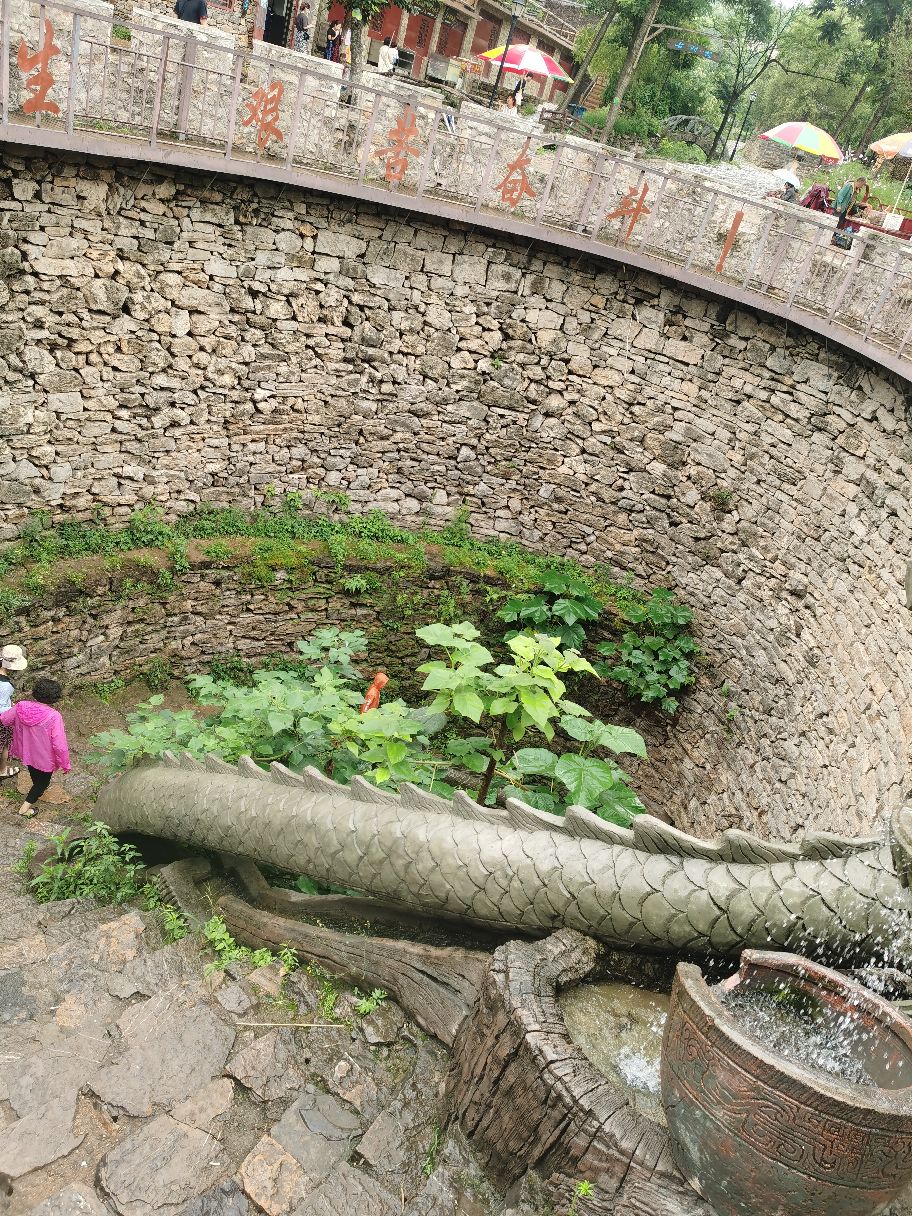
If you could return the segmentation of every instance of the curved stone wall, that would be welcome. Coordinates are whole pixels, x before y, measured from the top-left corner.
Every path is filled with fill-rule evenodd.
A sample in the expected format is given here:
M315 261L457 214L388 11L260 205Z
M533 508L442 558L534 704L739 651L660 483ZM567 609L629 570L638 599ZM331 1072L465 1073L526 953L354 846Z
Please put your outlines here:
M734 824L786 838L808 825L844 831L871 828L905 793L912 730L910 624L902 583L910 556L909 419L904 392L890 376L800 334L645 275L581 265L566 256L452 225L410 222L365 205L345 210L303 192L97 165L8 159L0 164L0 373L10 395L0 411L2 539L10 539L35 507L85 518L98 509L116 519L153 500L175 515L203 501L257 504L272 487L342 489L359 511L377 506L401 517L449 518L464 502L477 532L518 538L531 547L610 562L647 582L668 582L696 609L706 657L698 687L654 754L648 781L678 824L703 833Z

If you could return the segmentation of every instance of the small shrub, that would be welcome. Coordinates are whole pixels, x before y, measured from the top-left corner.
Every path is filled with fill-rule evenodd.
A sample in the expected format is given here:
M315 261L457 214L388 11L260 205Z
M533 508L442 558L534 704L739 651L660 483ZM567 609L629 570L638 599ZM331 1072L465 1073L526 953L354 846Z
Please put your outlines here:
M142 880L143 866L138 851L131 845L119 842L104 823L90 823L86 836L71 840L69 828L50 838L49 843L54 846L54 855L44 862L39 873L29 884L30 891L40 903L69 899L93 898L102 904L122 904L143 894L149 886Z
M596 649L613 661L594 663L599 675L621 682L632 694L647 703L657 702L663 710L672 713L678 708L678 700L673 694L694 681L692 664L698 653L698 647L688 631L692 620L691 610L676 601L669 591L660 588L642 604L632 604L625 609L626 620L636 627L624 632L619 643L605 642Z
M248 962L255 968L268 965L275 961L275 957L270 950L264 948L252 950L237 943L231 934L222 916L214 915L203 928L203 934L205 941L216 957L214 961L206 965L203 974L208 975L215 971L223 970L232 963L243 961Z
M93 690L96 696L105 704L109 704L112 697L115 693L121 691L125 686L125 681L122 677L116 676L108 680L99 682L93 686Z
M176 908L170 905L164 905L160 909L163 925L162 931L164 940L168 944L177 942L185 938L189 932L188 926L181 912Z
M366 996L362 995L356 988L354 994L357 999L355 1010L360 1016L365 1017L371 1014L386 1000L388 995L386 991L378 988L373 990Z
M705 153L699 146L682 141L665 138L660 141L656 153L658 157L673 160L683 163L699 164L706 161Z

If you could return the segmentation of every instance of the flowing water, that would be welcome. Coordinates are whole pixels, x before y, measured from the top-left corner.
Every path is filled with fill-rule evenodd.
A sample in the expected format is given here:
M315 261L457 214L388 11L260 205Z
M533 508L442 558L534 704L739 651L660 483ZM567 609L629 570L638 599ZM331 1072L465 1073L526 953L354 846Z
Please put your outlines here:
M739 986L726 993L716 990L726 1010L735 1018L745 1033L790 1062L815 1072L856 1085L871 1086L879 1084L869 1070L875 1039L851 1013L835 1013L825 1003L800 994L785 984L772 989Z
M659 1071L662 1037L669 1000L668 995L617 982L585 984L565 990L558 999L570 1036L594 1066L607 1078L625 1091L635 1109L645 1117L664 1125L665 1119L660 1097Z

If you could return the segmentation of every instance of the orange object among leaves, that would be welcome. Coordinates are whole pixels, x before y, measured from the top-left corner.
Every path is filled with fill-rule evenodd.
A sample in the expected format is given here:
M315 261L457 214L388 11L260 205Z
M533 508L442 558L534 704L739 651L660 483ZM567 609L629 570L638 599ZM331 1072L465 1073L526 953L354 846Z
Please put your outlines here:
M56 82L49 68L50 59L60 54L60 48L54 44L54 29L50 20L45 19L43 37L41 45L34 55L30 55L26 41L22 39L19 46L17 56L17 65L24 78L24 84L30 95L22 106L24 114L45 113L56 115L60 113L59 107L55 102L48 100L48 93Z
M389 678L384 672L377 672L366 692L365 698L360 707L360 713L363 714L379 706L382 689L389 682Z

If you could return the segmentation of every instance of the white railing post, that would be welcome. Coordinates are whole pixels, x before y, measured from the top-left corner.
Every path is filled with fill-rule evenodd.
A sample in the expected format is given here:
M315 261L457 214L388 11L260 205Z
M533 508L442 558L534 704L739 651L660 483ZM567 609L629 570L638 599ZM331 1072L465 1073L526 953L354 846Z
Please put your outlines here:
M10 48L10 30L12 11L12 0L0 0L0 121L5 124L9 122L11 105L10 92L10 72L9 68Z

